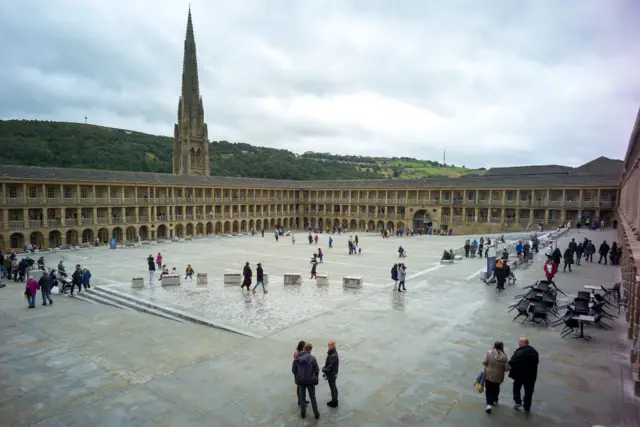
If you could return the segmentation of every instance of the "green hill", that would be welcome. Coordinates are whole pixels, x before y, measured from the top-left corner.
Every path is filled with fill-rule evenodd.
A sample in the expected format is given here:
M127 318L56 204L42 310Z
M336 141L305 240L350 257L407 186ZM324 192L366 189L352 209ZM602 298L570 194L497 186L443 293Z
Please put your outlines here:
M2 163L9 164L55 167L157 172L171 173L172 138L119 129L76 123L18 120L0 121L0 146L2 150ZM255 146L243 143L232 143L225 141L213 141L210 146L211 170L213 175L298 180L335 179L418 178L432 176L447 176L451 177L484 172L457 167L445 166L436 162L405 158L378 158L354 156L344 156L309 152L299 155L287 150Z

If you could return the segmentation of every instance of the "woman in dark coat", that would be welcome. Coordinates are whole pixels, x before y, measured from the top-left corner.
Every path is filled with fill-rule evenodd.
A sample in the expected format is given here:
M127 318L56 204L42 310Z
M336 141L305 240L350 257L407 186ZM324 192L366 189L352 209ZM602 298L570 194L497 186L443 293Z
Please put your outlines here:
M394 282L394 290L397 289L398 277L398 265L396 264L394 264L391 270L391 278Z
M572 270L571 271L571 266L574 262L573 257L573 251L569 248L567 248L564 253L564 266L563 270L565 273L568 266L570 273Z

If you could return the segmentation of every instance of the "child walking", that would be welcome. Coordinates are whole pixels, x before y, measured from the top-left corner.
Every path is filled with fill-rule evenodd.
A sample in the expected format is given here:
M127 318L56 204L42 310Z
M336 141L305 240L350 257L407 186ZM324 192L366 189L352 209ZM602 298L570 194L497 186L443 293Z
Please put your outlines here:
M192 275L194 274L194 271L190 264L188 264L186 270L185 281L188 277L188 279L192 279Z

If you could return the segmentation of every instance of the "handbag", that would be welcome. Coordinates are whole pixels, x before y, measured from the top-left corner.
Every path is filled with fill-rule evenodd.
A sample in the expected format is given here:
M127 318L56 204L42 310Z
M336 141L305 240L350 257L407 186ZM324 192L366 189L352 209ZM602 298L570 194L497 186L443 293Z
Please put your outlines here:
M485 380L485 375L484 371L481 371L474 382L474 386L479 394L484 392Z

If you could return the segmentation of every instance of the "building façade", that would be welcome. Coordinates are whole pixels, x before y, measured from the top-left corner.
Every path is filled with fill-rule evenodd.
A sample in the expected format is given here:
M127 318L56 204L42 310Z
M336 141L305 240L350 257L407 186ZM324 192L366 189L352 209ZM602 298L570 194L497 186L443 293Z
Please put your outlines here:
M113 236L119 242L214 234L223 234L273 228L342 227L351 230L372 230L420 227L430 222L437 228L453 228L455 233L512 231L526 229L541 221L550 226L584 217L612 220L616 210L622 162L602 157L577 168L561 166L536 166L490 169L484 176L452 179L319 181L290 181L210 176L208 135L199 88L196 47L191 14L189 10L185 41L181 93L174 132L173 157L173 174L165 174L0 165L0 248L21 248L29 242L44 248L95 242L96 238L105 244Z

